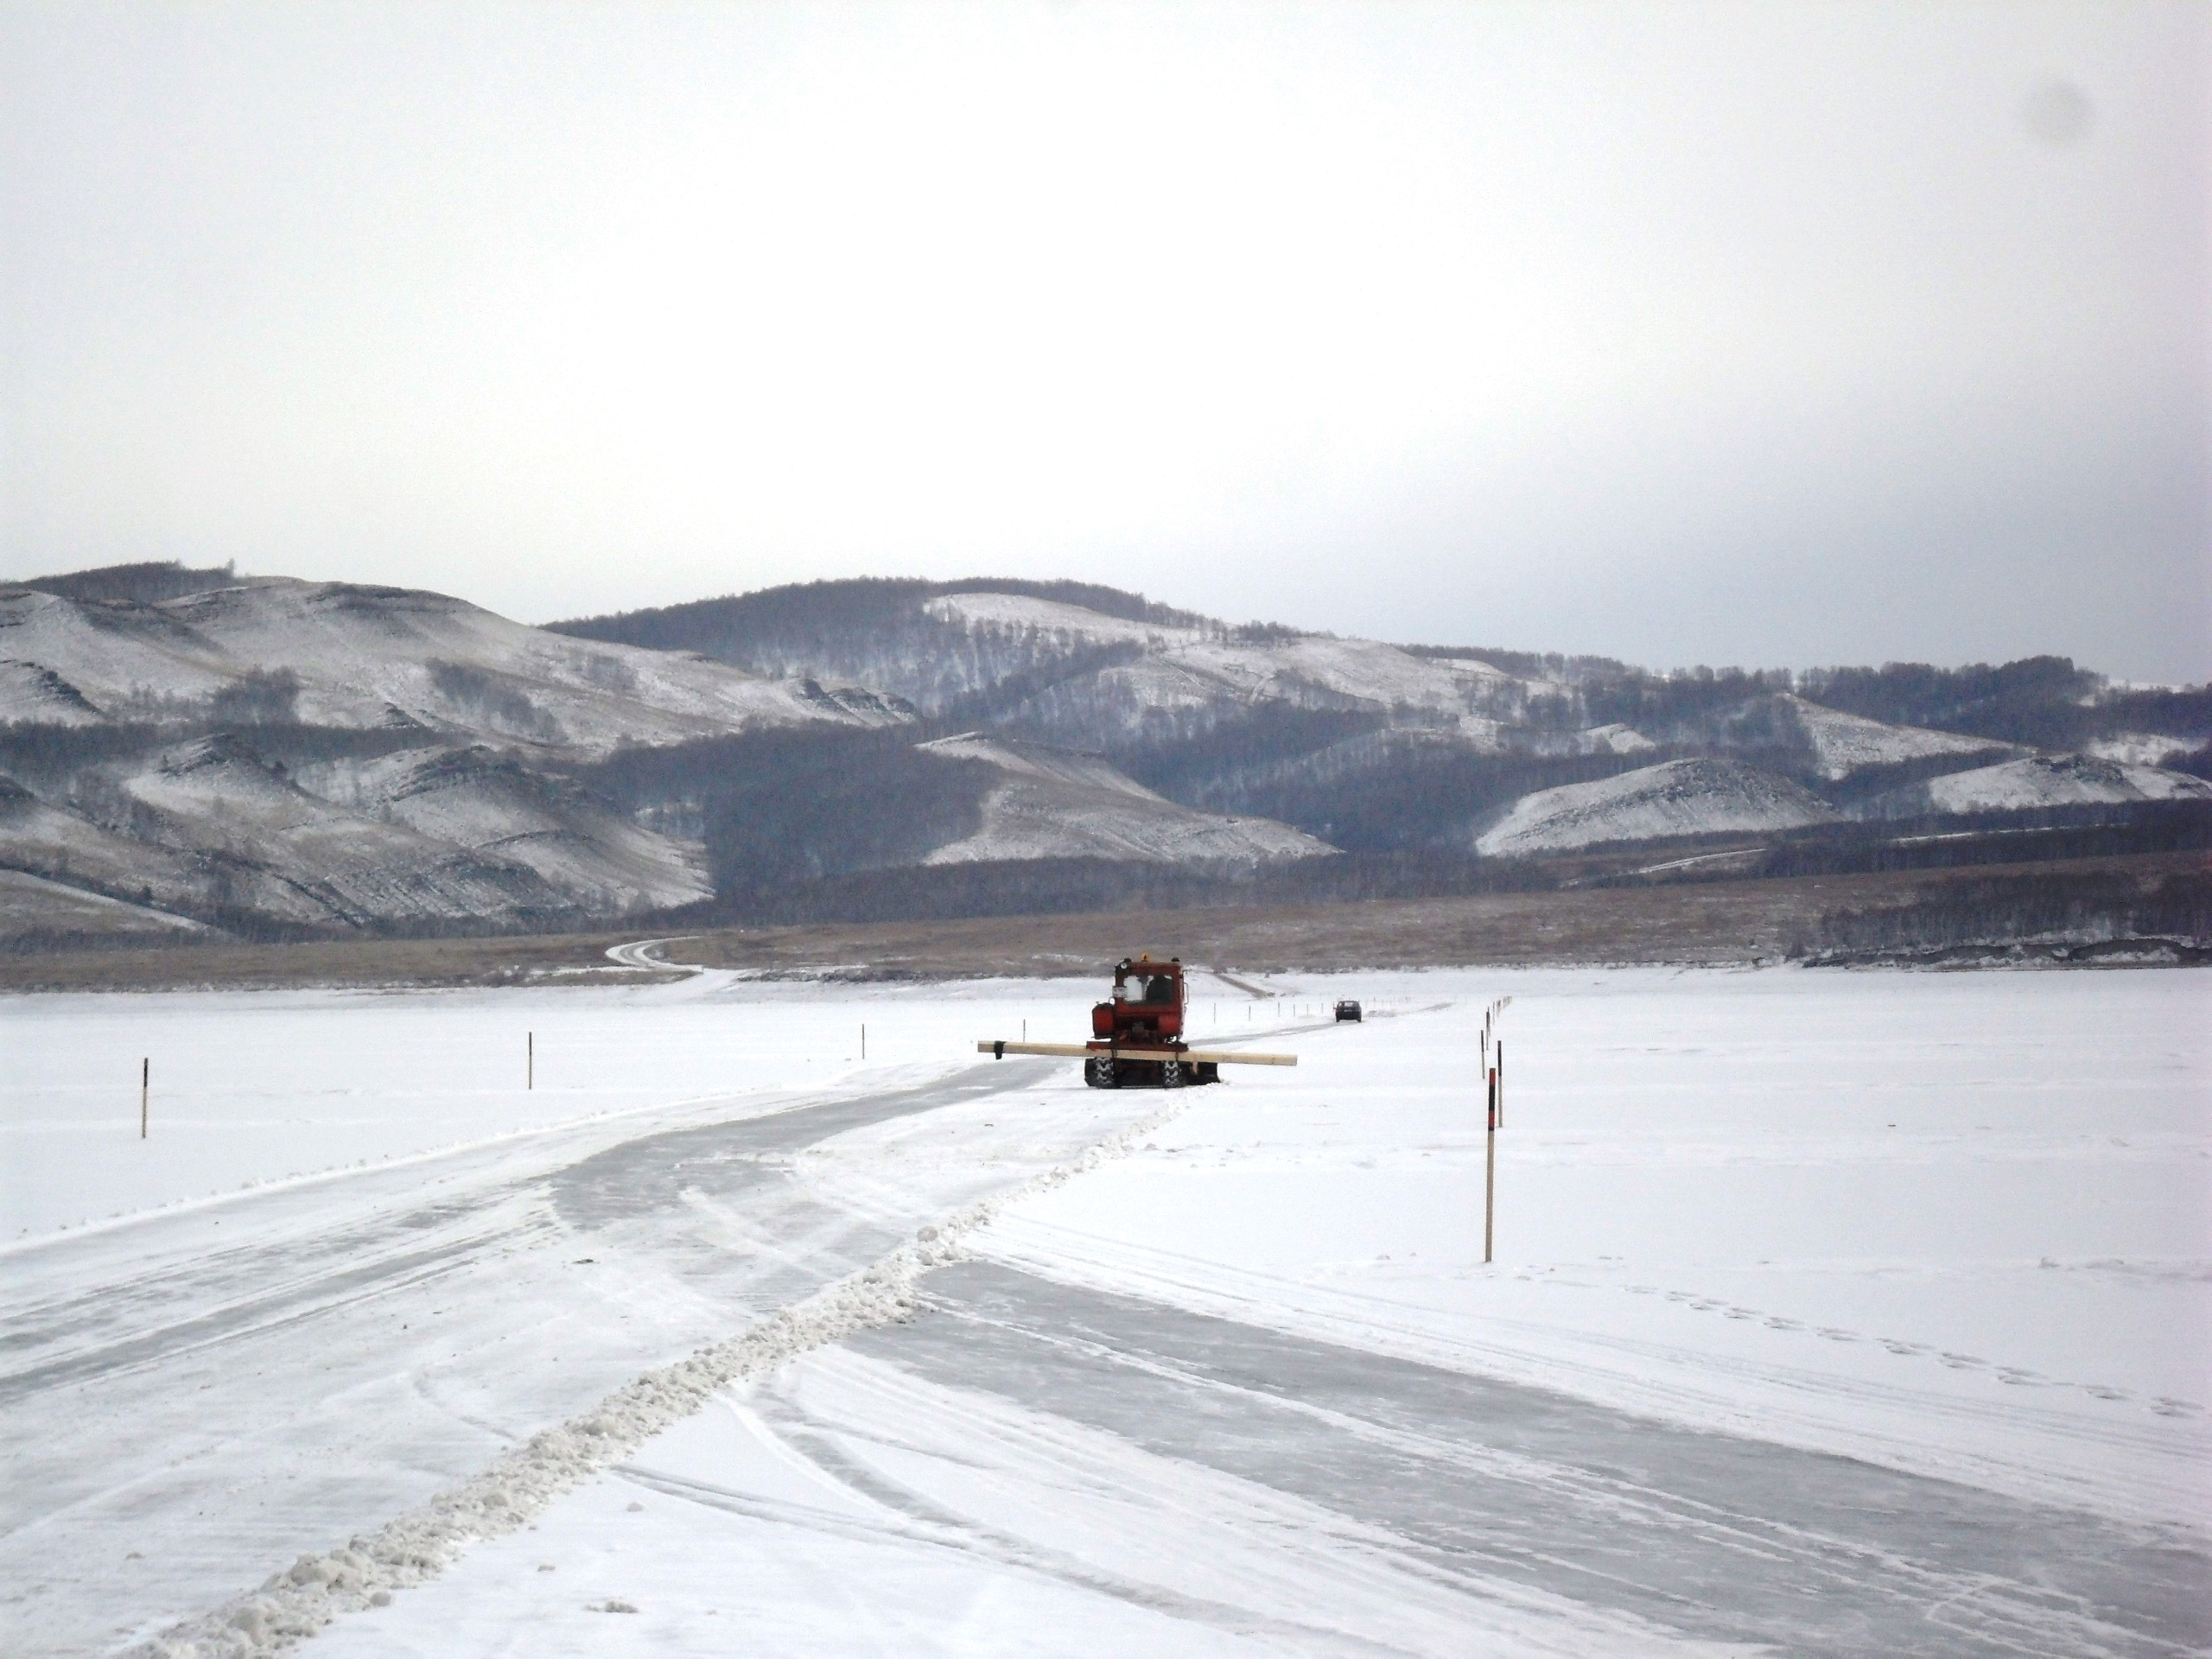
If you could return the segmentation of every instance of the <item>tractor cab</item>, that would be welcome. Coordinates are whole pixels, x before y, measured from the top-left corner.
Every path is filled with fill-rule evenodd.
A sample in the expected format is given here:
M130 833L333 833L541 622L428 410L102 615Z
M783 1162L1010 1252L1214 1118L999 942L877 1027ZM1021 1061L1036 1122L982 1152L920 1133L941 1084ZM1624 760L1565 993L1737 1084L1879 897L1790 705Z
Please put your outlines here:
M1174 1088L1218 1081L1218 1058L1185 1061L1185 1017L1187 994L1179 958L1157 961L1146 955L1122 960L1116 967L1110 999L1094 1005L1085 1079L1093 1087L1161 1086Z
M1116 966L1110 1000L1093 1006L1092 1022L1094 1038L1116 1046L1180 1045L1186 995L1179 959L1158 962L1144 956L1123 960Z

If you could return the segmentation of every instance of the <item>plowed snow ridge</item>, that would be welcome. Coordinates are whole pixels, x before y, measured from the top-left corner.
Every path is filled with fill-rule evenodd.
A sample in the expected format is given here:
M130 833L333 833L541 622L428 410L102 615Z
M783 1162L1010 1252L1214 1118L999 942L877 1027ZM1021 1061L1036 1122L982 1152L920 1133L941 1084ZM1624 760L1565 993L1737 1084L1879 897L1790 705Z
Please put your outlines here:
M479 1541L514 1531L584 1478L614 1464L656 1434L702 1408L717 1390L858 1332L912 1319L918 1306L918 1286L929 1271L965 1257L960 1242L1007 1205L1049 1190L1129 1149L1185 1109L1187 1096L1004 1195L963 1210L859 1272L675 1364L646 1372L579 1417L540 1433L488 1469L378 1529L320 1555L305 1556L258 1588L130 1650L146 1659L257 1659L283 1652L312 1636L342 1613L390 1602L393 1592L436 1577Z

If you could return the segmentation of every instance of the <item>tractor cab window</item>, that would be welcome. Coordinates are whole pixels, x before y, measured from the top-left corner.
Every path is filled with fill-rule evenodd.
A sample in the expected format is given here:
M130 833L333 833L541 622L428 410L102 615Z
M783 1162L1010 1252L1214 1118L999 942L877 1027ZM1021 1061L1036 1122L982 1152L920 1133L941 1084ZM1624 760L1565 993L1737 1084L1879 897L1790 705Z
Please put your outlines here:
M1145 985L1142 1001L1148 1004L1172 1004L1175 1000L1174 982L1168 976L1157 976L1149 979Z

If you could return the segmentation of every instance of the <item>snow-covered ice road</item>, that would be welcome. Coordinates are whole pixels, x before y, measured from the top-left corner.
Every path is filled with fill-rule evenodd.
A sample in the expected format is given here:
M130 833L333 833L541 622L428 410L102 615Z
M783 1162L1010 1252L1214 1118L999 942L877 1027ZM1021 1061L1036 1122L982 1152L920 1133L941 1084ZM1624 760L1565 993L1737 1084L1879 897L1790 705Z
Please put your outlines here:
M975 1065L919 1086L842 1091L820 1100L699 1103L640 1122L594 1122L165 1213L13 1252L0 1296L0 1414L9 1477L0 1497L0 1645L14 1658L102 1651L224 1601L302 1553L325 1548L473 1472L518 1439L587 1407L620 1383L872 1262L931 1218L1066 1159L1145 1109L1141 1098L1076 1095L1025 1107L1018 1144L991 1136L990 1102L1035 1085L1047 1064ZM931 1128L859 1147L850 1159L805 1154L854 1131L904 1122ZM931 1158L927 1141L965 1135L957 1157ZM895 1181L868 1175L870 1158L895 1165Z
M1397 1541L1409 1563L1475 1592L1503 1582L1616 1611L1687 1635L1812 1656L2133 1656L2191 1654L2212 1646L2212 1558L2200 1537L2171 1529L2129 1527L1852 1459L1666 1424L1546 1390L1324 1343L978 1262L945 1268L926 1283L931 1316L849 1338L853 1351L948 1388L988 1392L1145 1449L1307 1501ZM755 1401L784 1436L886 1505L932 1519L935 1506L842 1452L849 1426L810 1417L803 1395Z
M1086 1090L1071 1066L972 1060L971 1036L1079 1027L1089 986L807 986L716 980L499 995L0 1000L0 1652L109 1654L188 1621L200 1653L267 1653L311 1630L314 1659L720 1656L1445 1656L1993 1655L2153 1659L2212 1652L2212 975L1678 974L1649 971L1358 976L1365 1025L1299 1026L1338 985L1204 1007L1203 1025L1298 1048L1297 1071L1178 1096ZM1485 1149L1469 1050L1482 1007L1510 989L1515 1093L1499 1151L1499 1260L1481 1257ZM145 1142L117 1057L151 1052L168 1085Z

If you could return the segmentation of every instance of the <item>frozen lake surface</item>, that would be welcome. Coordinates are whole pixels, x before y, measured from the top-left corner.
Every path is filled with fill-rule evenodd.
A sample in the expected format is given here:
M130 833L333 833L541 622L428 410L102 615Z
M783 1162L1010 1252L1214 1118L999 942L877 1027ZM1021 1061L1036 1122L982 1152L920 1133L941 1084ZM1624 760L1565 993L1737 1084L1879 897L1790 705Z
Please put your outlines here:
M974 1039L1079 1031L1088 983L800 987L712 976L622 990L10 999L3 1003L6 1275L0 1281L0 1647L20 1655L120 1650L220 1607L234 1651L282 1644L254 1586L423 1507L635 1378L823 1291L980 1203L989 1219L919 1285L920 1309L741 1378L543 1509L494 1520L443 1574L328 1624L314 1650L396 1653L1433 1653L2183 1654L2211 1647L2212 979L2199 971L1971 975L1469 971L1271 982L1272 1001L1196 976L1195 1035L1296 1050L1302 1064L1179 1095L1085 1090L1069 1064L976 1059ZM1485 1003L1509 993L1497 1263L1480 1261L1484 1140L1473 1034ZM155 1057L154 1136L137 1141L137 1056ZM1319 1017L1338 994L1369 1002L1360 1026ZM523 1033L536 1033L538 1088L522 1089ZM1145 1120L1123 1156L1083 1155Z

